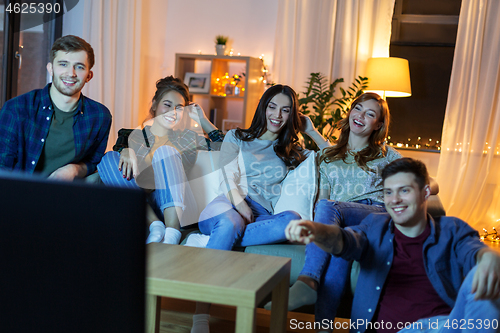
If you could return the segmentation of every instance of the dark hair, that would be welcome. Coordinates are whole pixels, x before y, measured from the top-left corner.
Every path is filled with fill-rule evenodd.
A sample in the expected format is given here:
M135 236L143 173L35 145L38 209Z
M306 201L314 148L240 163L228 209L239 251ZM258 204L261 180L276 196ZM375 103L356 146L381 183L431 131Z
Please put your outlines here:
M185 106L189 105L189 90L187 86L178 78L174 78L173 76L169 76L156 81L156 91L154 96L152 100L152 104L149 112L150 118L154 118L155 114L158 104L161 100L164 94L172 90L177 92L182 95L185 103Z
M95 60L94 53L93 49L90 44L83 39L77 36L71 35L67 35L57 39L52 46L50 53L50 61L52 64L54 60L58 51L69 52L73 52L84 51L87 53L89 65L90 70L94 65Z
M418 160L413 159L405 157L393 161L384 167L382 171L382 183L389 177L401 172L405 172L414 174L417 182L421 190L425 185L430 185L430 180L428 172L426 167L424 163Z
M383 144L387 137L390 121L390 112L386 101L377 94L375 93L364 93L353 101L345 118L336 123L341 132L339 138L334 146L328 147L324 149L322 154L320 157L319 162L325 161L327 163L341 159L345 161L347 154L347 148L350 130L349 118L352 111L359 103L369 100L373 100L377 102L380 107L380 120L382 124L380 128L372 132L369 138L369 146L356 153L355 160L358 165L365 170L368 170L367 163L380 157L380 153L384 157L387 153L387 149Z
M297 134L300 130L301 122L298 109L298 100L297 95L293 89L286 85L277 84L272 86L265 91L260 100L250 126L248 129L237 128L235 134L238 139L245 141L253 140L263 135L267 130L267 123L266 110L268 105L272 98L281 93L289 97L291 101L291 105L289 115L287 122L283 127L278 136L277 142L274 147L275 154L279 157L289 166L295 167L303 161L305 157L302 152L302 148L298 144L299 140Z

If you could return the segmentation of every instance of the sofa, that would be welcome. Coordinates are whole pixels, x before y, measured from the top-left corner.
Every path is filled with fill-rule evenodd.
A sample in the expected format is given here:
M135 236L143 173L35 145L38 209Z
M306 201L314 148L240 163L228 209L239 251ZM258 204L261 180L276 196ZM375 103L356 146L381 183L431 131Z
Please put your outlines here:
M303 218L312 220L315 199L317 192L318 176L316 164L317 153L312 152L306 160L297 168L287 175L282 186L282 194L275 207L276 213L288 210L293 210L300 214ZM197 204L198 216L207 204L213 200L218 194L219 175L218 175L220 151L200 151L195 164L187 175L189 183ZM250 253L279 256L291 258L291 266L290 285L295 282L304 264L305 256L305 246L291 243L250 246L244 248L234 249ZM431 185L431 196L428 202L428 212L433 216L441 216L446 214L438 195L439 189L437 183L433 181ZM193 224L182 228L183 239L180 244L184 244L189 234L198 232L197 225ZM93 182L99 182L99 177L95 174L87 180ZM355 281L357 269L353 268L350 280ZM347 317L349 312L340 312L339 316ZM311 312L311 308L298 310L305 312ZM347 306L343 308L351 308Z

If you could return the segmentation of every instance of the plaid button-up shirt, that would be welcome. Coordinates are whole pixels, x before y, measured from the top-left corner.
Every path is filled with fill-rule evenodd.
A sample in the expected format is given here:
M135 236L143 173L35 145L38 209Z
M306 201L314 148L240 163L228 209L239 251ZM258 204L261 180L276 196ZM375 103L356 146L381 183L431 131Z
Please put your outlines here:
M33 173L41 155L44 143L49 131L53 113L52 103L49 94L50 82L45 88L35 90L12 99L6 102L0 112L0 169L22 171ZM96 170L96 166L100 161L106 148L111 122L111 114L105 106L81 95L74 119L73 129L75 146L75 156L71 163L85 163L88 169L87 174L91 174Z

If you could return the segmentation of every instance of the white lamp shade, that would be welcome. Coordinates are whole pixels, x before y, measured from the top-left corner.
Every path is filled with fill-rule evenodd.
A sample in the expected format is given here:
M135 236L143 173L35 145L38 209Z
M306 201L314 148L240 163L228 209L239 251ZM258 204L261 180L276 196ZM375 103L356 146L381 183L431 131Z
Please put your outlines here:
M411 96L411 89L409 67L408 60L394 57L389 57L387 58L372 58L368 59L365 75L368 79L368 88L364 92L374 92L384 97L406 97Z

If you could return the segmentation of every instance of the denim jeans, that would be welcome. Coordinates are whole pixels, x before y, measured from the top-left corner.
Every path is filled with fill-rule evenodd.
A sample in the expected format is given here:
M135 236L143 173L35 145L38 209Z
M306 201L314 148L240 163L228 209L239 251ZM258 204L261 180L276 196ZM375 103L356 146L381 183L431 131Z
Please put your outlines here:
M308 276L318 282L317 302L315 308L315 321L322 321L323 319L334 320L336 316L337 309L349 278L351 263L341 258L337 258L322 250L316 244L312 243L306 246L305 263L300 275ZM335 224L341 227L345 227L357 225L368 215L375 212L386 212L385 208L382 203L367 199L355 202L341 202L323 199L316 204L314 221L320 223L332 225Z
M203 211L200 215L200 221L197 225L203 234L210 235L210 239L206 248L226 250L230 250L235 246L243 246L258 245L278 243L286 241L284 230L290 221L301 218L299 214L292 211L286 211L273 215L259 204L248 197L244 199L252 210L255 221L247 225L245 224L244 220L224 194L220 195L211 202Z
M152 162L152 168L154 175L154 189L148 197L148 201L151 206L159 218L163 218L163 211L167 208L175 206L182 208L184 212L180 222L182 226L195 223L197 222L192 212L197 211L196 202L189 186L183 166L181 157L178 151L174 148L170 146L162 146L155 151ZM100 177L105 185L132 188L140 188L134 178L127 180L118 169L118 165L120 154L113 151L105 154L97 167ZM189 206L188 210L184 209Z
M421 319L401 330L400 333L424 332L429 333L454 332L460 332L464 331L471 332L500 332L500 299L493 300L474 300L474 296L471 292L472 283L474 274L477 268L477 265L469 272L461 286L455 305L448 316L438 316L429 318Z

